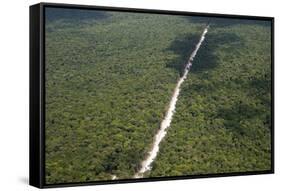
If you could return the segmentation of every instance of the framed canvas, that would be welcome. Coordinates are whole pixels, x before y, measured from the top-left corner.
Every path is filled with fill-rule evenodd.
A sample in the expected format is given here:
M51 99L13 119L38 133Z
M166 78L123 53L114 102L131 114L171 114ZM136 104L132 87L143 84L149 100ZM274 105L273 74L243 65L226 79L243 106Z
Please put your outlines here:
M39 188L67 186L120 183L244 175L269 174L274 172L274 18L264 17L155 10L60 4L40 3L30 7L30 184Z

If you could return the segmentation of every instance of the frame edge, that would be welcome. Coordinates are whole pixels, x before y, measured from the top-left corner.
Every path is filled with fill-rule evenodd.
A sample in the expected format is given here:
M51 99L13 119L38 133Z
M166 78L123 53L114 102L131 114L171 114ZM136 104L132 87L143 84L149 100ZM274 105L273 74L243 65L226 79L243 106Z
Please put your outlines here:
M41 45L40 41L41 35L41 25L40 27L41 19L41 4L36 4L29 7L29 51L30 49L29 62L30 66L29 73L29 126L29 185L39 188L43 188L42 179L41 145L40 143L43 140L41 140L40 105L40 69L41 57L40 53L41 49Z
M30 148L30 165L30 179L29 184L38 188L55 188L64 187L83 186L96 185L119 184L128 183L151 182L158 181L181 180L201 178L213 178L235 176L253 175L274 174L274 97L274 17L253 16L210 13L202 13L182 11L160 10L150 9L132 8L114 7L106 6L84 5L57 3L46 3L44 2L30 6ZM42 123L42 105L41 99L43 95L41 91L43 86L44 80L42 71L43 53L44 49L42 40L44 37L43 28L43 11L44 7L56 7L58 6L63 6L69 8L74 7L84 9L96 9L112 11L154 13L159 14L205 16L247 19L254 19L271 21L271 24L272 58L272 111L272 162L271 169L265 171L237 173L219 174L213 174L190 176L166 177L157 177L148 179L107 181L102 181L78 183L45 184L44 171L44 162L42 158L44 150L44 135L42 131L44 131L44 127ZM35 19L31 17L37 17ZM35 67L37 69L31 69Z

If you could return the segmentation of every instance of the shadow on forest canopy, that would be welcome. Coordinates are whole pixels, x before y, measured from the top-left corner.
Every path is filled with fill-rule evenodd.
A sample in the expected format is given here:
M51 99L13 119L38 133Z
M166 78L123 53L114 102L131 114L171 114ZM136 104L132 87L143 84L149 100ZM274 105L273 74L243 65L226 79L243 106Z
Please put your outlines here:
M61 20L72 21L82 21L90 19L100 20L101 19L105 19L109 17L109 14L104 11L93 10L79 9L61 8L46 8L45 15L46 13L46 20L49 21Z
M199 23L210 24L210 26L221 27L230 27L234 25L241 24L250 24L263 26L268 27L270 27L271 23L270 21L260 20L241 19L233 18L224 18L205 16L207 17L194 16L192 17L188 17L188 20L193 23L197 24Z
M200 73L207 70L210 70L216 67L218 63L217 61L217 57L214 53L218 47L228 44L232 44L232 48L238 48L243 45L242 39L236 35L232 33L224 33L220 32L222 33L210 34L207 33L205 40L198 51L196 56L194 59L193 64L191 68L191 73ZM182 76L184 67L200 38L201 34L196 35L182 35L175 39L167 49L169 51L171 51L179 56L165 65L178 71Z
M200 37L200 34L197 35L193 34L191 35L182 35L176 38L166 50L167 51L172 51L175 55L176 53L177 57L171 61L166 64L166 67L174 69L180 73L182 76L185 65L189 58L196 45L197 44Z
M242 45L243 47L243 42L240 37L233 33L225 33L222 32L214 34L209 34L207 33L205 40L202 44L195 58L194 59L193 64L191 70L192 73L201 73L201 72L210 70L214 68L218 65L218 59L215 53L218 48L225 45L231 45L231 47L230 51L232 51L236 49L239 49ZM233 51L232 53L229 54L233 54Z

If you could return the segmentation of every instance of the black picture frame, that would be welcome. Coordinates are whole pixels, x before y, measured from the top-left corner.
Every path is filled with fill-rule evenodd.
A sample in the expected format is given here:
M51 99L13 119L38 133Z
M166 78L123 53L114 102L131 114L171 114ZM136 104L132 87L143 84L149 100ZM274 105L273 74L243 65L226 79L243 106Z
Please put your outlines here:
M40 3L35 5L30 6L30 86L30 120L29 159L29 184L39 188L47 188L73 186L92 185L126 183L146 182L151 181L160 181L184 179L204 178L215 177L240 176L245 175L271 174L274 173L274 17L264 17L241 15L215 14L211 13L201 13L177 11L160 10L113 7L94 6L82 5L46 3ZM271 94L271 120L272 124L271 131L271 169L264 171L239 172L235 173L221 173L217 174L195 175L180 176L152 178L133 179L100 181L88 182L77 182L69 183L47 184L45 182L45 114L45 7L69 8L72 9L95 10L127 12L142 13L149 13L169 15L181 15L207 17L228 18L232 18L254 20L262 20L271 22Z

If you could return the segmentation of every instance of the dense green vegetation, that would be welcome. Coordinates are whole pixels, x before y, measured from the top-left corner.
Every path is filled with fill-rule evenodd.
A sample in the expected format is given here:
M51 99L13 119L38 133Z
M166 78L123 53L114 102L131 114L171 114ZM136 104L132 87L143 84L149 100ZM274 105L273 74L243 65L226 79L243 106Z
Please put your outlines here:
M109 180L115 175L120 179L131 178L135 174L150 148L155 134L159 128L177 81L183 71L183 67L198 41L206 23L210 22L211 26L205 40L196 57L190 72L182 87L172 123L165 138L161 144L159 153L151 171L146 174L146 177L254 171L271 169L271 151L270 138L271 122L271 51L270 26L268 22L231 19L209 19L203 18L153 14L107 12L99 11L47 8L46 13L46 184L58 183Z
M237 22L237 20L226 19L222 21L211 21L211 26L205 40L196 57L190 73L182 88L173 120L166 136L160 146L160 150L151 172L146 176L171 176L201 174L271 170L271 164L271 92L271 41L270 22L252 21ZM193 19L193 22L204 22L199 19Z
M78 11L70 15L69 11L46 8L46 184L54 183L77 182L111 179L113 174L120 178L131 178L139 167L141 161L145 156L162 119L176 82L181 72L182 66L197 42L205 24L190 22L187 17L158 15L92 11L81 15Z

